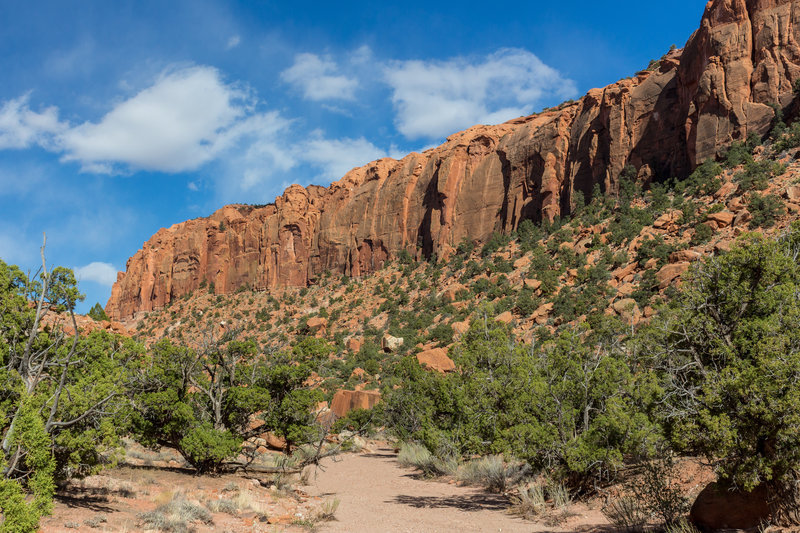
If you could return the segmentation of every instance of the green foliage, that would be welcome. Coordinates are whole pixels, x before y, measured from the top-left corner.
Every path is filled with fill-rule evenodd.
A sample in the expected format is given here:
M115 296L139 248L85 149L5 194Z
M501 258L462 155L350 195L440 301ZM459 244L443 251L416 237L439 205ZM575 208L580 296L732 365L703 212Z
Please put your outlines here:
M773 145L773 149L777 154L800 146L800 122L794 122L788 130L781 134L781 136L776 139Z
M779 490L793 485L796 473L800 470L800 333L796 326L800 317L800 298L798 252L800 248L800 226L794 225L790 234L775 241L751 234L724 255L708 260L696 270L690 283L685 284L679 296L640 337L643 353L649 354L649 361L662 375L665 392L660 410L674 445L680 450L703 454L714 463L722 480L745 490L751 490L764 482Z
M86 315L96 321L106 321L110 320L103 308L99 303L96 303L90 310Z
M11 456L12 461L22 461L18 467L29 473L28 479L18 479L0 478L0 513L3 517L0 532L23 533L37 531L40 518L52 511L52 499L55 492L55 477L56 463L51 451L51 438L45 429L45 423L35 406L27 397L21 401L15 427L10 440L17 452ZM0 467L4 472L9 465L4 458L0 463ZM31 498L26 498L26 492L31 494Z
M522 316L529 316L539 307L540 301L536 296L533 290L525 288L519 292L516 301L516 308Z
M507 246L510 241L509 237L500 233L493 233L484 246L481 251L481 256L485 258L490 256L503 247Z
M675 251L675 246L666 244L660 235L642 242L637 252L636 261L643 267L651 259L656 259L657 261L655 268L658 269L665 265L668 261L670 254Z
M228 430L217 430L208 421L197 426L189 428L179 443L179 448L190 463L201 472L213 471L226 460L236 455L239 450L242 440Z
M713 236L713 231L709 225L705 224L697 224L695 228L691 238L690 244L693 246L698 246L706 243L710 241Z
M787 168L783 165L773 161L766 160L758 162L752 161L746 163L744 170L736 174L735 179L744 190L762 190L767 187L771 178L783 174Z
M785 210L782 200L777 195L761 195L754 193L750 196L748 207L752 216L750 223L750 228L767 228L772 227Z
M63 311L71 318L76 303L81 300L72 271L59 267L30 280L19 269L0 260L0 400L0 509L4 515L1 531L31 531L37 529L39 517L49 512L56 480L91 473L114 458L120 435L127 431L125 392L130 361L142 352L134 342L103 332L95 332L88 336L68 336L63 327L63 318L55 317L44 326L42 320L53 310Z
M152 447L165 446L174 447L200 472L218 470L223 462L236 454L240 442L258 432L268 430L286 438L289 445L306 442L317 434L312 406L322 399L322 391L306 389L304 383L311 373L311 365L317 364L330 353L331 347L324 341L309 336L296 344L291 353L276 354L270 358L258 354L254 343L225 338L208 344L199 352L163 340L152 347L150 355L140 366L134 400L137 409L136 426L138 438L144 444ZM251 427L250 421L257 411L266 425L256 430Z
M721 185L721 181L718 176L722 173L722 166L711 159L705 161L695 169L695 170L683 184L687 193L691 196L699 196L712 194L718 190Z
M404 378L404 387L387 392L386 420L400 438L417 440L439 455L443 449L460 455L469 454L509 453L536 467L559 471L578 487L592 480L609 478L627 455L637 453L658 433L642 409L651 400L653 388L646 379L634 377L621 353L591 348L577 333L564 333L538 347L516 344L505 327L485 316L476 321L451 354L461 371L443 376L426 372L414 361L403 362L400 376Z

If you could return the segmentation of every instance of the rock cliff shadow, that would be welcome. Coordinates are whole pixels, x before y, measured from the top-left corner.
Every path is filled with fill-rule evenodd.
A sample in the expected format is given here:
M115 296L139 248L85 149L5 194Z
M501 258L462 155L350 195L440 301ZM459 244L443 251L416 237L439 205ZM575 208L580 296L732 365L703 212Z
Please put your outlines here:
M462 495L456 496L423 496L399 495L386 503L395 503L405 505L416 508L452 508L470 512L482 511L486 510L493 511L499 511L508 509L508 499L501 495L481 494L483 493L466 496Z

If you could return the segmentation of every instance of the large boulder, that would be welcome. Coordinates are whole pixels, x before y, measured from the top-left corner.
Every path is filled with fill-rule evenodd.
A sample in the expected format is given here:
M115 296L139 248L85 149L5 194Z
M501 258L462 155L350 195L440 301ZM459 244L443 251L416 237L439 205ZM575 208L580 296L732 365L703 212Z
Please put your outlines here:
M770 510L768 500L768 491L762 486L750 493L726 490L716 483L711 483L699 494L691 509L690 516L690 521L704 532L711 532L725 530L757 530L761 524L767 522L770 516Z
M436 348L420 352L416 357L420 365L442 373L451 372L455 369L455 363L447 356L447 350L443 348Z
M381 400L381 395L379 391L361 391L339 390L334 395L330 408L333 413L339 418L346 416L349 412L355 409L371 409Z
M404 338L396 337L386 334L382 337L381 346L384 352L390 353L394 353L402 347L404 343Z
M680 262L678 263L670 264L666 265L656 274L656 278L659 284L659 288L663 289L670 285L675 280L679 278L686 273L690 266L690 263L686 262Z

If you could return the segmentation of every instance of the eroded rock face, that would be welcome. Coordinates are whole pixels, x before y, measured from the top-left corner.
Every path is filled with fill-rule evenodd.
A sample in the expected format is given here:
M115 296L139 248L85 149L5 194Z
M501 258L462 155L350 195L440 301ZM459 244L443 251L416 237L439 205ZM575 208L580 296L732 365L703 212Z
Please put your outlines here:
M330 410L339 418L346 416L351 411L355 409L372 409L380 400L382 395L377 391L360 391L339 390L335 394L332 400Z
M566 214L599 184L606 192L615 190L619 174L626 165L636 166L641 180L687 175L699 162L724 150L730 143L753 133L763 135L770 129L774 114L768 104L777 102L791 111L794 99L793 84L800 76L800 0L712 0L707 6L700 28L682 49L669 53L655 70L587 93L583 98L550 111L495 126L477 126L452 136L442 146L396 160L386 158L353 170L326 188L292 186L270 206L226 206L207 218L191 220L157 232L128 262L125 273L120 273L105 311L117 321L160 307L204 284L213 283L216 293L229 293L246 284L255 289L306 285L325 270L352 276L369 275L404 249L417 257L447 257L463 238L484 242L494 231L512 232L524 218L538 220Z

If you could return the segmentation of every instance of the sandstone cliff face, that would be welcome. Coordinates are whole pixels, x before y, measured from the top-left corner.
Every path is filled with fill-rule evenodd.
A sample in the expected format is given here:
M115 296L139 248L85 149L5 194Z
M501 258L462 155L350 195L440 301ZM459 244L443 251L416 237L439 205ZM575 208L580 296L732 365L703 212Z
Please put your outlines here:
M550 111L495 126L477 126L452 136L440 147L421 153L412 153L401 160L383 159L353 170L327 188L291 186L274 204L263 207L227 206L207 218L188 221L157 232L128 262L126 272L120 273L105 311L116 320L160 307L207 282L213 282L217 293L228 293L246 284L255 289L305 285L326 270L358 277L375 271L404 248L418 257L446 257L461 240L485 241L495 231L512 232L522 220L564 216L598 184L612 191L624 166L635 165L642 180L687 175L698 163L753 132L763 136L770 128L775 113L768 104L777 103L788 108L794 101L794 83L800 76L800 0L711 0L698 29L682 50L669 53L655 70L588 93L581 99Z

